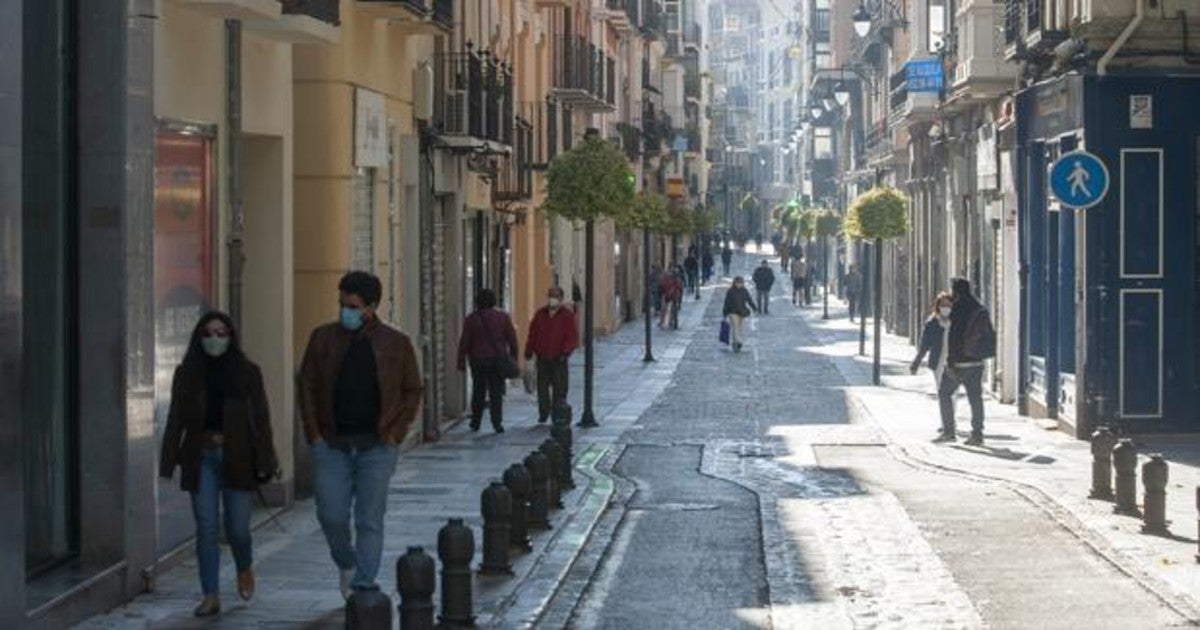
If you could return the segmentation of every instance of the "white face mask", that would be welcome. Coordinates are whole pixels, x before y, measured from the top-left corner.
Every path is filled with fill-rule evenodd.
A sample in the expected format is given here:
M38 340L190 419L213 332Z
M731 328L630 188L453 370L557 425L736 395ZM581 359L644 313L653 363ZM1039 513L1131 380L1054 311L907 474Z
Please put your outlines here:
M951 313L951 307L946 306L942 306L937 309L941 317L949 317Z
M548 305L550 309L557 309L561 303L559 298L552 298L554 297L548 299Z
M204 336L201 341L202 347L205 353L209 356L215 358L222 356L226 353L230 344L230 337L208 336Z

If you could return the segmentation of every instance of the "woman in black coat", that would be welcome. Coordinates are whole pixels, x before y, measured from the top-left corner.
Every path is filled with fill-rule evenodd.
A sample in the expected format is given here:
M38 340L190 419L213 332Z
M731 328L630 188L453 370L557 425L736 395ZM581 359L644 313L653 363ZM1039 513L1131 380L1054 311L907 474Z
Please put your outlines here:
M231 319L222 312L209 312L198 321L181 365L176 369L172 385L170 407L160 455L160 476L171 479L177 466L181 471L180 486L190 493L196 525L196 548L203 598L193 612L198 618L219 614L220 512L223 499L225 530L237 567L237 590L245 601L253 597L252 547L249 523L253 495L259 484L278 473L268 406L260 369L243 354Z
M742 348L744 319L750 316L751 312L759 310L746 287L742 276L736 276L733 281L733 285L726 293L723 308L723 315L730 322L730 343L733 350L737 353Z

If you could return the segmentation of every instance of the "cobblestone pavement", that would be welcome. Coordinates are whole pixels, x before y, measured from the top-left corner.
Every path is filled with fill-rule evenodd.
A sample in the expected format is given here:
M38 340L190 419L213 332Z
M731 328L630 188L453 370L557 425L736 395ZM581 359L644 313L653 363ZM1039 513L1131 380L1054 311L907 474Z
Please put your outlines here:
M699 332L679 363L674 380L619 443L614 472L618 488L613 507L602 520L544 619L545 627L628 628L776 628L1168 627L1185 623L1185 618L1062 526L1055 516L1002 483L970 477L911 461L898 448L893 432L881 430L865 411L861 374L842 365L838 345L848 338L829 335L783 297L772 304L772 315L752 319L747 346L741 354L731 354L714 340L720 315L717 299L706 313ZM692 542L682 552L654 520L652 507L658 501L661 511L693 510L673 534ZM758 497L752 513L720 514L742 505L724 500L729 480ZM697 599L685 593L708 593L725 604L725 613L696 621ZM700 449L699 474L712 478L706 482L678 466L681 457ZM728 561L728 547L762 545L737 563ZM683 487L682 497L707 496L694 494L704 488L714 498L682 500L662 487ZM870 401L880 413L894 414L886 395ZM766 592L757 591L754 575L764 575ZM758 536L741 533L757 520ZM729 611L730 601L755 602ZM658 466L645 463L648 452L657 457ZM714 571L722 588L712 589ZM919 412L928 418L930 401Z

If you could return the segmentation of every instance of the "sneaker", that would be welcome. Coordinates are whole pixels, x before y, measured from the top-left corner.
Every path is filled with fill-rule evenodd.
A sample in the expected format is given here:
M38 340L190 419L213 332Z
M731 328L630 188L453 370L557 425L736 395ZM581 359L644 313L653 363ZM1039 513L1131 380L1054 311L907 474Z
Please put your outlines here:
M932 440L933 443L941 443L954 442L956 441L956 437L955 433L943 431L939 433L937 437Z
M982 432L972 432L969 438L965 442L966 445L971 446L982 446L984 442Z
M348 600L353 593L352 583L356 573L356 569L352 568L353 569L344 569L339 571L340 583L340 590L344 599Z

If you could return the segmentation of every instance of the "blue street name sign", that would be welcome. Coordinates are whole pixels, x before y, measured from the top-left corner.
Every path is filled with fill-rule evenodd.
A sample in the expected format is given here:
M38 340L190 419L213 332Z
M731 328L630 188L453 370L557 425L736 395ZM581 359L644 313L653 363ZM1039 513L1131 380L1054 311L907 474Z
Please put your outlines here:
M1088 208L1101 202L1108 192L1110 181L1108 169L1100 158L1083 150L1063 154L1050 168L1050 187L1054 195L1063 205L1078 209Z

